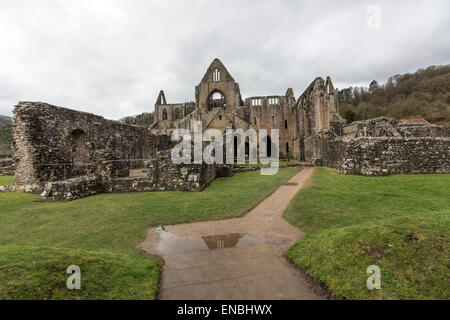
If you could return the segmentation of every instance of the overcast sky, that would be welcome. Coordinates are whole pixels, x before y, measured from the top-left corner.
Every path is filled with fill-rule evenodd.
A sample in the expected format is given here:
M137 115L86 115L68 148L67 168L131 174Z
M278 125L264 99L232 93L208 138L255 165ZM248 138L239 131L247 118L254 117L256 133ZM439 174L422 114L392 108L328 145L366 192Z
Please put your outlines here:
M367 85L374 78L384 83L390 75L414 71L421 67L450 63L450 0L408 1L307 1L189 0L183 1L157 0L79 0L43 1L1 0L0 5L0 114L12 115L13 106L19 101L40 101L98 114L111 119L152 111L160 88L164 89L169 103L194 100L194 87L198 84L211 61L217 56L223 62L240 86L242 96L285 94L287 87L292 87L297 98L315 77L330 75L338 88L357 85Z

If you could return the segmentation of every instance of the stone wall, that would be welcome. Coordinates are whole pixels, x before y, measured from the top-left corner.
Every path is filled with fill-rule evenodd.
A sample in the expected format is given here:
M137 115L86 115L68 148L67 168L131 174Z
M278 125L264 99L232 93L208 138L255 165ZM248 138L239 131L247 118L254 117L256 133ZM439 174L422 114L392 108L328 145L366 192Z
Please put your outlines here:
M148 175L152 182L155 190L164 191L171 191L175 190L182 191L202 191L216 176L216 166L204 163L200 164L175 164L171 159L171 155L170 150L158 152L158 156L153 161L148 163Z
M322 139L323 163L326 166L336 168L343 174L353 174L369 176L377 176L395 174L402 174L409 173L413 174L440 173L450 173L450 137L361 137L359 138L345 139L341 138L335 139Z
M216 166L204 164L175 164L171 158L171 150L158 151L157 156L145 163L146 169L146 173L144 177L132 177L118 178L111 180L107 188L108 192L135 192L158 191L202 191L216 176Z
M297 101L297 116L299 135L299 154L300 160L320 164L322 159L322 151L320 141L320 136L325 132L329 132L335 135L341 135L346 122L339 114L338 91L334 87L329 77L325 79L318 77L307 88Z
M21 102L14 109L15 120L13 130L13 142L14 160L16 168L15 178L18 185L42 182L63 180L79 176L93 174L103 175L108 162L108 174L114 176L128 176L129 168L143 166L143 160L156 156L156 151L170 148L170 137L165 135L152 135L149 129L144 127L128 125L117 121L107 120L102 117L91 114L54 106L45 103L35 102Z
M244 120L245 124L240 124L235 121L234 127L246 130L252 128L258 131L262 129L268 129L268 135L271 135L271 129L279 129L279 150L281 158L294 158L298 151L298 143L295 101L293 90L289 88L284 96L256 96L245 99L245 106L237 109L237 115L236 119L240 119Z
M13 157L9 154L0 154L0 176L13 176L14 174L14 164L12 158Z
M102 192L103 188L100 181L98 177L94 176L81 176L83 177L72 178L64 181L48 182L46 183L40 196L40 201L54 201L73 200L78 199L96 194Z

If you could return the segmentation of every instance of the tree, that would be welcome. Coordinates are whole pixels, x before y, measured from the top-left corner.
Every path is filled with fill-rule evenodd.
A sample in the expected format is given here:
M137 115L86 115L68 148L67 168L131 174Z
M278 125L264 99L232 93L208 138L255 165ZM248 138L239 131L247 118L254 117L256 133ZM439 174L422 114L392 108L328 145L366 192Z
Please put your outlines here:
M450 125L450 65L444 66L432 66L424 69L420 69L414 73L408 73L401 75L397 74L389 78L386 84L384 85L374 80L369 84L369 88L343 88L339 93L341 115L350 122L355 121L382 116L398 118L407 117L423 117L432 123ZM353 112L346 112L350 110Z
M346 110L343 114L344 119L346 119L348 124L349 124L357 120L357 117L356 113L351 110Z
M354 98L353 102L354 106L357 106L359 104L361 95L360 90L360 88L356 87L353 90L353 100Z
M0 133L0 144L5 147L10 148L12 141L12 123L10 122L8 122L1 128Z
M375 80L373 80L369 85L369 91L372 92L377 89L379 89L379 85L377 81Z
M134 116L129 116L119 120L127 124L145 126L145 127L149 127L153 124L154 120L154 114L152 113L142 113L142 114Z

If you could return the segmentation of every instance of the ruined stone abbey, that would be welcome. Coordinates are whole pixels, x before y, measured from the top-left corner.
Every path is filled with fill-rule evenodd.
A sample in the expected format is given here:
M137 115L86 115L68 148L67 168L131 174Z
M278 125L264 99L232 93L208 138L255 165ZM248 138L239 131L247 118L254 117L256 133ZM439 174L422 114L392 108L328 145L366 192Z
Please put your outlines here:
M63 200L74 199L102 192L129 192L167 190L200 191L223 170L220 166L203 164L175 165L170 158L170 151L174 144L169 137L175 129L182 128L192 131L194 121L201 121L203 130L214 128L223 132L227 129L268 129L268 149L271 148L270 130L279 129L280 157L338 169L343 174L358 174L370 176L403 173L450 173L450 128L416 123L402 123L390 118L380 118L348 124L339 114L338 91L334 87L330 78L316 78L297 100L294 96L294 90L290 88L282 95L242 98L239 85L220 61L216 58L210 65L201 81L195 88L195 102L169 104L161 90L155 104L155 123L149 128L129 125L90 114L37 102L21 102L14 108L13 157L15 165L15 185L12 189L40 193L43 200Z
M302 159L309 161L315 156L309 143L309 137L325 129L330 129L334 126L342 126L345 122L338 113L338 92L334 88L330 78L325 81L320 78L315 79L297 102L292 88L287 89L284 95L259 96L242 99L239 85L234 79L219 59L215 59L211 64L199 84L195 88L195 102L185 103L168 104L164 92L161 90L155 105L155 122L151 128L153 134L169 134L177 128L184 128L192 131L194 121L201 121L203 130L212 128L221 130L223 133L227 128L247 130L251 128L257 130L268 129L270 138L270 129L279 129L280 151L281 158ZM309 107L314 104L314 108Z

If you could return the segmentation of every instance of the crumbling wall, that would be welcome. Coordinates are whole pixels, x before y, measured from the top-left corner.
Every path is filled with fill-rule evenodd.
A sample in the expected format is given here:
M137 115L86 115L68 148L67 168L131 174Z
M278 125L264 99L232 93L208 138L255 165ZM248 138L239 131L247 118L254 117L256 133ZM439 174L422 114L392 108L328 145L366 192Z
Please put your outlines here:
M154 190L161 191L202 191L216 176L216 165L203 163L201 164L175 164L171 158L171 151L169 150L158 152L157 157L152 161L148 162L148 175L151 180Z
M157 151L166 149L170 147L170 137L163 135L152 135L149 129L144 127L128 125L117 121L107 120L102 117L88 113L72 110L38 102L21 102L14 109L15 122L13 128L13 158L17 169L15 175L16 185L63 180L78 176L95 174L104 176L107 162L109 165L108 174L114 176L126 176L130 167L143 166L143 160L155 156Z
M73 200L83 198L89 196L94 195L103 191L103 187L99 178L94 175L89 176L85 176L73 178L66 180L62 181L48 182L46 183L40 196L40 201L58 201Z
M295 101L293 91L290 87L286 92L285 96L258 96L245 99L245 106L237 110L237 116L244 120L246 124L240 124L235 121L234 128L241 128L245 130L252 128L258 131L262 129L267 129L270 136L271 134L271 129L279 129L279 150L281 158L294 158L294 154L298 156L298 148L295 147L298 143Z
M14 174L14 164L12 158L13 157L9 154L0 154L0 176L13 176Z
M15 121L13 133L14 160L17 166L15 190L22 190L26 192L37 192L41 194L40 200L72 200L103 192L133 192L166 190L201 191L216 177L216 165L174 164L171 158L171 148L174 144L167 135L153 135L148 128L129 125L115 121L107 120L99 116L37 102L22 102L14 109Z
M297 101L297 117L299 136L299 146L300 160L318 164L322 162L321 134L325 132L330 132L336 135L341 135L345 126L346 122L339 114L338 91L333 86L329 77L325 80L319 77L310 84Z
M336 168L343 174L352 174L370 176L374 176L412 173L416 174L439 173L450 173L450 137L412 137L408 138L400 137L359 137L361 138L341 139L343 138L331 139L322 139L323 164L326 166Z

